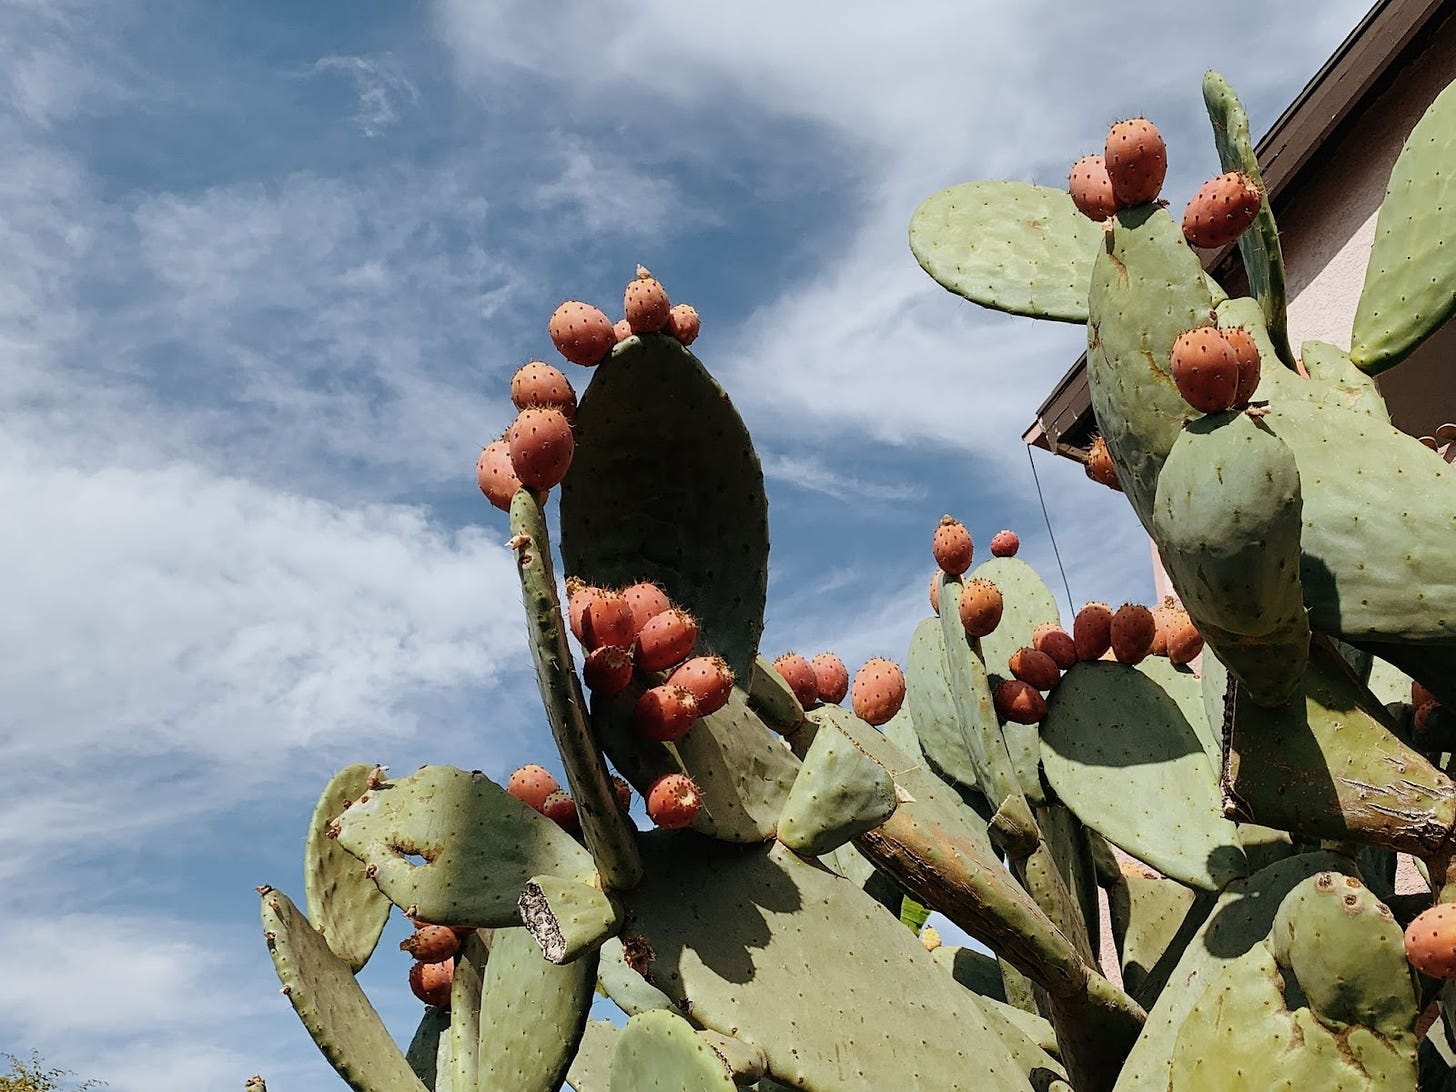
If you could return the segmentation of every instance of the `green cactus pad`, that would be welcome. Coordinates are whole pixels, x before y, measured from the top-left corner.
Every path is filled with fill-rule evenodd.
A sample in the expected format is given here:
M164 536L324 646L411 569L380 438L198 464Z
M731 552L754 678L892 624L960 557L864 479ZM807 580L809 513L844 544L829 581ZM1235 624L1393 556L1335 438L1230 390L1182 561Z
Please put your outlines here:
M1094 264L1089 300L1087 375L1095 416L1116 465L1120 483L1145 526L1151 526L1150 516L1161 466L1192 410L1177 391L1170 374L1171 351L1178 336L1189 329L1211 323L1214 303L1198 259L1167 212L1152 204L1119 211Z
M560 754L586 845L608 889L631 888L641 879L641 865L635 847L635 828L617 802L602 755L585 721L586 702L573 663L557 593L546 520L539 498L529 489L520 489L511 502L511 528L538 685L554 741Z
M1173 1053L1178 1034L1188 1014L1227 965L1257 947L1262 948L1283 898L1301 881L1322 871L1349 872L1352 867L1348 859L1332 853L1311 853L1281 860L1242 880L1234 881L1220 897L1212 912L1188 944L1166 987L1148 1016L1144 1031L1128 1058L1116 1086L1116 1092L1168 1092Z
M1071 322L1087 321L1087 288L1094 254L1101 234L1101 228L1079 212L1066 191L1014 181L983 181L956 185L933 194L916 209L910 224L910 248L923 269L946 289L980 305L1013 314Z
M1137 669L1109 662L1090 662L1073 665L1052 695L1041 731L1043 768L1058 796L1082 821L1128 853L1181 882L1215 891L1245 872L1246 865L1235 825L1223 818L1218 784L1202 745L1176 702ZM1169 801L1179 802L1170 814Z
M1032 646L1034 630L1045 624L1060 624L1061 620L1055 596L1031 566L1016 557L993 557L970 572L967 579L986 579L994 583L1002 593L1004 606L1001 621L995 630L978 640L988 673L1004 678L1011 677L1008 666L1009 659L1019 648Z
M1300 577L1302 490L1293 452L1259 421L1239 412L1205 416L1188 424L1167 457L1157 485L1152 530L1168 573L1196 627L1259 704L1279 705L1295 691L1307 660L1310 629Z
M592 699L592 719L596 733L616 769L644 796L658 776L685 771L698 785L704 802L692 828L722 840L744 843L760 842L773 836L790 789L799 771L799 763L780 738L771 732L749 706L742 688L735 686L725 707L695 722L686 735L671 744L648 740L631 725L632 710L642 690L636 683L616 697Z
M576 1054L564 1079L574 1092L609 1092L611 1058L620 1034L616 1025L607 1020L589 1020Z
M841 1092L877 1092L890 1088L1026 1090L1027 1082L970 994L939 970L916 937L853 886L776 843L759 847L735 847L687 832L653 831L642 838L648 878L625 898L649 949L651 976L699 1024L761 1048L772 1074L795 1088ZM825 997L868 1015L849 1036L822 1017ZM913 1052L901 1049L906 1041L918 1044Z
M778 839L796 852L808 856L824 855L847 843L860 834L884 824L898 804L892 775L861 752L842 732L822 727L816 734L786 800L777 830Z
M984 999L1006 1002L1005 987L1002 979L1000 965L995 957L973 948L955 945L941 945L932 951L932 957L962 985Z
M424 1088L357 982L349 965L331 951L325 939L283 893L267 887L260 889L262 927L276 971L291 1004L327 1060L355 1092L421 1092Z
M536 941L523 927L496 930L484 974L480 1015L479 1086L483 1092L556 1092L583 1036L597 978L597 958L594 952L565 965L554 965L543 959Z
M451 1083L439 1092L476 1092L479 1086L480 1022L485 967L489 960L488 932L477 930L465 938L455 959L451 988L450 1007L450 1065Z
M1166 657L1150 655L1136 665L1137 669L1149 678L1175 701L1201 743L1216 777L1222 766L1222 745L1218 732L1222 721L1221 696L1217 720L1210 720L1204 699L1202 678L1188 667L1174 665ZM1217 660L1213 654L1205 654L1202 661L1205 676L1210 662Z
M1043 848L1071 897L1076 913L1068 926L1075 929L1077 944L1086 946L1086 953L1091 957L1100 939L1098 925L1100 911L1096 871L1091 854L1090 839L1102 837L1086 829L1071 810L1057 802L1037 809L1036 820L1042 835ZM1035 768L1039 770L1040 738L1032 737L1036 747L1037 762Z
M941 620L935 616L921 620L913 633L906 659L907 696L902 711L908 708L920 748L928 761L951 783L976 790L980 783L970 743L962 730L946 659Z
M622 938L615 937L602 944L598 968L599 987L628 1017L656 1009L672 1007L671 1000L626 963Z
M615 900L594 885L569 879L545 875L532 878L523 891L518 904L521 920L536 939L545 958L552 963L566 963L600 947L605 940L617 934L621 925L621 911Z
M1301 694L1281 709L1265 709L1245 699L1240 687L1231 724L1224 791L1239 816L1313 838L1356 841L1425 857L1444 850L1456 824L1456 784L1393 734L1389 718L1326 640L1312 642L1310 666L1302 680Z
M1441 91L1411 132L1393 168L1387 192L1377 216L1375 237L1353 326L1351 356L1358 367L1372 376L1401 362L1456 310L1456 124L1456 83Z
M733 1037L709 1030L699 1030L695 1033L716 1053L728 1069L735 1085L747 1085L755 1083L765 1075L766 1060L760 1050Z
M710 1044L696 1033L689 1022L671 1011L659 1010L632 1017L617 1038L611 1061L610 1092L737 1092L731 1071Z
M331 949L357 973L367 963L387 923L393 905L366 873L364 864L329 837L330 826L348 804L368 791L370 777L376 767L355 763L336 772L323 790L310 820L305 849L305 889L308 917L325 937Z
M700 649L723 656L740 679L748 679L757 654L766 597L769 538L762 469L747 430L727 395L692 353L668 335L646 334L621 342L596 370L577 410L574 460L561 488L561 548L567 572L593 585L617 587L651 579L698 621Z
M1367 413L1381 421L1390 422L1388 408L1372 377L1360 371L1352 362L1348 353L1336 346L1317 341L1305 341L1301 347L1301 360L1312 382L1323 387L1323 399L1337 405Z
M747 697L749 707L773 730L781 734L791 733L803 723L804 711L792 690L767 658L760 655L755 658L751 674Z
M589 883L597 875L590 854L556 825L481 774L443 766L426 766L408 777L390 780L356 800L338 820L338 843L373 869L377 886L396 904L424 921L497 928L519 924L517 899L532 876L550 874Z
M1322 1022L1337 1031L1354 1024L1366 1026L1393 1041L1404 1038L1414 1058L1414 1027L1420 1008L1405 952L1403 931L1387 907L1355 876L1322 872L1302 882L1284 898L1271 930L1270 948L1281 969L1294 977L1307 1005Z
M1196 892L1182 884L1161 876L1125 875L1117 887L1109 891L1109 902L1118 905L1113 913L1114 935L1119 951L1124 986L1143 1006L1152 1006L1163 989L1189 938L1206 918L1215 901L1213 896Z
M881 733L907 755L917 760L923 760L925 756L919 735L918 727L914 719L907 687L907 699L897 714L879 728ZM973 782L964 788L971 792L977 792Z
M1279 360L1292 369L1294 363L1287 332L1287 291L1278 231L1266 196L1253 224L1239 239L1238 244L1252 294L1260 302ZM1246 114L1236 94L1219 73L1209 70L1203 80L1203 93L1223 171L1239 171L1252 181L1261 193L1266 193Z
M420 1082L431 1092L454 1092L455 1086L450 1083L452 1041L449 1034L452 1016L449 1009L427 1007L405 1051L406 1061ZM444 1081L439 1080L444 1074Z
M979 1003L990 1024L1020 1063L1034 1085L1052 1075L1065 1080L1066 1075L1057 1057L1059 1049L1053 1027L1047 1019L992 999L981 997Z

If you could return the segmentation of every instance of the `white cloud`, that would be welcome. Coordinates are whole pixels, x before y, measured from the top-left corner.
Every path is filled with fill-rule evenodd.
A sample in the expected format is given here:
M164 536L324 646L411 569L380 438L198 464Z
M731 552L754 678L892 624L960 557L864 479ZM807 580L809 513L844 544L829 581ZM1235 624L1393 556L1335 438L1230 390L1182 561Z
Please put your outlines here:
M894 503L923 498L926 491L923 483L907 481L875 481L835 471L819 456L790 454L764 450L760 444L759 455L766 478L783 482L803 490L822 494L843 501L878 503Z
M327 56L315 61L310 73L342 73L352 82L357 96L357 110L352 120L365 136L377 137L401 120L401 106L413 107L420 102L419 89L405 74L397 59L388 53L378 56Z

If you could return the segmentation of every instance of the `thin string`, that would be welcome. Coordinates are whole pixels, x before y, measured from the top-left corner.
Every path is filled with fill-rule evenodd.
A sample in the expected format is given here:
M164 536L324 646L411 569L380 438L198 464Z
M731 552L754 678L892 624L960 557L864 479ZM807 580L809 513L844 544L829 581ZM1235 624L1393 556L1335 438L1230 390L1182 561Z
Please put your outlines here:
M1028 443L1025 447L1035 483L1048 532L1067 596L1068 605L1070 610L1075 610L1075 602L1070 591L1070 587L1050 521L1048 512L1031 449Z

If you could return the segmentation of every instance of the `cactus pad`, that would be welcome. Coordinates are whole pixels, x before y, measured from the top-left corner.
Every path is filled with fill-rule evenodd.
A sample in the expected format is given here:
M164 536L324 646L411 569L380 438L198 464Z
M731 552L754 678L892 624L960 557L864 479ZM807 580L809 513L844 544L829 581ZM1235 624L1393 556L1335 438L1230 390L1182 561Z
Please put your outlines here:
M879 826L894 813L897 802L895 785L891 774L864 754L842 732L821 726L810 746L784 806L777 832L778 840L804 856L818 856L833 851L860 834Z
M618 1036L611 1060L610 1092L737 1092L731 1070L708 1042L697 1034L689 1022L671 1011L659 1010L632 1017Z
M374 767L363 763L342 767L328 782L316 805L309 826L305 850L305 891L308 916L327 940L331 949L357 973L368 961L388 921L393 906L366 872L364 864L329 837L330 826L348 804L367 792Z

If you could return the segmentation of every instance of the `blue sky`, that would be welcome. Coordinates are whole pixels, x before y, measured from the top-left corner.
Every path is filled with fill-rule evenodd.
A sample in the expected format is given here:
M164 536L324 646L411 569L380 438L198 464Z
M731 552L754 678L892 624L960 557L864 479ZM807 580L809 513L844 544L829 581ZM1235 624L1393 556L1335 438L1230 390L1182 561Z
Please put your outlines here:
M504 520L474 488L475 457L509 423L508 379L521 362L552 355L544 323L562 298L583 298L619 315L622 288L640 261L704 316L698 350L749 421L768 474L773 542L765 649L900 657L925 605L931 531L943 511L965 519L981 547L1002 526L1019 531L1025 556L1062 590L1019 432L1081 348L1082 328L1002 318L948 296L917 269L904 237L919 199L954 181L1007 176L1055 185L1118 117L1148 112L1168 137L1175 207L1218 170L1198 90L1206 66L1226 73L1262 132L1364 13L1352 0L1182 5L1149 16L1146 4L910 2L891 6L739 3L443 1L405 5L6 2L0 11L0 368L0 569L9 574L0 629L0 755L11 775L0 813L0 1049L43 1056L123 1092L233 1089L260 1070L274 1092L340 1087L281 996L258 931L254 885L269 882L300 897L303 826L323 780L345 762L452 763L497 775L552 755L529 668ZM1075 602L1152 599L1146 544L1124 502L1061 459L1037 461ZM363 978L392 1029L407 1038L418 1016L393 927Z

